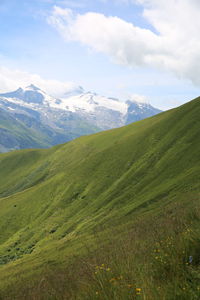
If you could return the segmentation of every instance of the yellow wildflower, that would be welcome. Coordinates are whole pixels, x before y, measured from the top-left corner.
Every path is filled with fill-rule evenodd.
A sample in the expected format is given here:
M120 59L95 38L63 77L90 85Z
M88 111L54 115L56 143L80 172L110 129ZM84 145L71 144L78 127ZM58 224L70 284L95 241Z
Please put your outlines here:
M141 288L136 288L135 291L136 289L136 294L139 295L140 295L141 291Z

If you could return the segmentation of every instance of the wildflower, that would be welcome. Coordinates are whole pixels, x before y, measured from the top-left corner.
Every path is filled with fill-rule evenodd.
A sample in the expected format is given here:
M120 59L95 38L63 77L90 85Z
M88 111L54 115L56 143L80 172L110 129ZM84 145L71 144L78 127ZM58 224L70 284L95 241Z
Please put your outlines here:
M189 256L189 263L191 264L193 260L193 257L191 256Z
M135 291L136 289L136 294L139 295L140 295L141 291L141 288L136 288Z
M109 272L111 269L109 268L105 269Z
M155 249L155 251L153 252L159 253L160 251L160 249Z
M100 292L96 291L96 295L100 294L98 293Z

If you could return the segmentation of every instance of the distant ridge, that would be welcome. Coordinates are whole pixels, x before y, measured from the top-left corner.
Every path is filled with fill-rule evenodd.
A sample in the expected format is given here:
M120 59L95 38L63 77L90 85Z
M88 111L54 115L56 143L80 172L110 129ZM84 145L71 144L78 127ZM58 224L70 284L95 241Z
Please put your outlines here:
M8 134L9 138L5 144L5 139L0 139L0 151L9 151L15 149L33 148L40 147L47 147L69 141L80 136L118 127L155 115L161 111L151 106L150 104L138 103L134 101L121 102L117 99L103 97L91 92L85 92L82 87L78 87L68 93L62 98L58 99L49 95L31 83L30 85L23 89L21 87L12 92L0 94L0 106L1 114L7 115L7 124L2 124L0 119L0 125L4 130L4 138ZM16 132L13 126L9 124L8 120L13 120L17 125L18 130ZM23 127L23 137L18 129ZM30 143L28 143L28 135L30 138ZM8 128L12 127L12 131Z

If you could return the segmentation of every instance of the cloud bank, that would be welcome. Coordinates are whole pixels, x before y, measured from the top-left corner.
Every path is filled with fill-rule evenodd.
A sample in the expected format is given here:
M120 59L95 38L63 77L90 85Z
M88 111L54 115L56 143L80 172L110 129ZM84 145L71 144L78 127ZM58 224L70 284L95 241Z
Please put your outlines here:
M57 80L53 80L45 79L40 76L36 74L33 74L19 70L12 70L8 68L2 67L0 67L0 86L1 88L0 93L11 91L21 87L23 88L31 84L33 84L37 86L49 94L56 97L61 97L65 94L70 92L79 87L74 83L72 82L62 82Z
M55 5L51 15L47 21L56 28L66 41L77 41L95 51L103 53L109 56L113 62L130 67L134 67L138 66L155 68L172 72L180 78L189 79L196 85L200 85L200 40L199 36L200 28L200 0L126 0L126 2L132 2L143 6L143 16L149 23L154 30L146 29L135 26L134 23L130 23L117 17L112 16L108 17L102 14L90 12L83 14L76 14L70 9L65 9Z

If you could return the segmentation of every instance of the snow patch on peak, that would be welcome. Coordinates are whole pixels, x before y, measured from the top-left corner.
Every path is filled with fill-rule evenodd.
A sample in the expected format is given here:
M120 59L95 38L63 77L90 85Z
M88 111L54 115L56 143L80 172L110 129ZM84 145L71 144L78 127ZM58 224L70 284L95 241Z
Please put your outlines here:
M35 85L31 84L24 89L20 88L16 91L5 94L0 94L4 101L12 102L21 106L27 107L37 111L59 110L63 113L68 112L75 113L80 116L88 119L92 118L97 127L101 123L102 129L106 123L102 120L107 120L106 128L113 128L117 126L126 125L124 120L128 119L127 124L136 120L141 119L139 115L143 115L145 112L147 116L149 116L159 112L159 111L155 109L149 104L147 104L146 98L140 95L133 95L130 99L125 102L122 102L115 98L102 96L92 92L85 92L81 86L74 87L66 93L64 97L54 97L49 95ZM130 118L126 118L128 114ZM137 118L133 118L136 114Z
M85 93L84 88L81 86L78 86L74 87L70 90L64 93L63 98L66 98L78 95Z
M62 106L67 107L70 111L74 112L82 110L82 111L89 112L93 112L97 109L101 107L101 108L105 108L110 110L117 111L123 114L123 115L127 113L127 104L125 104L125 103L101 96L91 92L86 92L88 93L83 93L78 95L67 98L62 98Z

